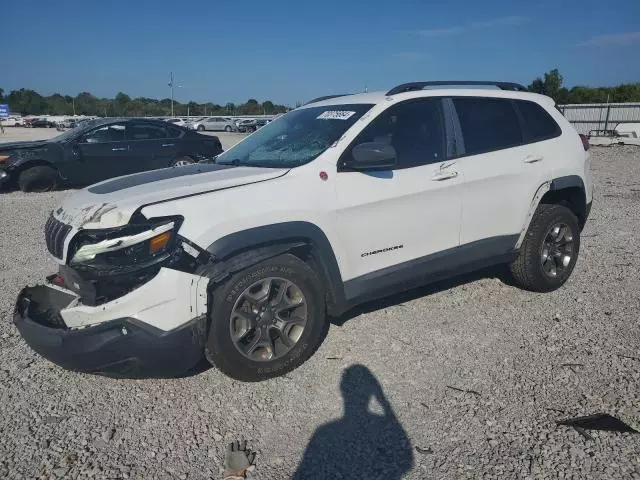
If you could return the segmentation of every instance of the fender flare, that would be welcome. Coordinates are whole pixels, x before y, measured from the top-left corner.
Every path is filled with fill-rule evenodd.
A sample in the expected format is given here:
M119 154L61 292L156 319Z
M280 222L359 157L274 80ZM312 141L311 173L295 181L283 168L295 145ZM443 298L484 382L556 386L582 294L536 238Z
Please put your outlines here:
M324 286L327 297L327 309L331 315L338 315L347 309L343 282L339 267L332 246L324 232L315 224L303 221L292 221L261 226L235 232L220 238L205 249L214 258L202 275L210 277L213 283L218 283L232 273L256 264L262 261L302 247L310 249L310 260Z
M585 189L583 179L576 175L570 175L568 176L558 177L541 185L536 192L530 204L525 221L522 228L517 242L515 248L519 249L523 241L534 214L543 196L550 191L557 191L569 188L578 187L585 195Z

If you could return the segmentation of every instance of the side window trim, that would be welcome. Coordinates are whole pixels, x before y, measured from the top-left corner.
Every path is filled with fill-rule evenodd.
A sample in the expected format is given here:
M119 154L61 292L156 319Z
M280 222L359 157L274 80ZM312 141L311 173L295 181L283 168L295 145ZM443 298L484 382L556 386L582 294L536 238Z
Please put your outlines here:
M533 143L532 136L531 132L523 115L521 111L518 107L518 102L511 98L510 104L511 102L512 107L516 113L520 127L521 132L523 141L523 146L528 144Z
M464 144L464 140L458 115L452 100L451 98L443 98L443 110L445 117L445 123L447 139L447 147L446 158L447 160L457 158L464 155L465 151Z
M386 108L373 118L370 121L356 136L351 142L342 152L337 163L337 172L351 172L358 171L348 168L345 164L345 160L349 155L351 150L357 143L360 139L360 137L375 121L394 107L408 103L417 103L421 101L435 100L439 101L441 118L444 136L443 141L443 149L444 153L443 157L447 157L447 145L449 142L448 137L449 133L447 129L447 113L444 102L445 97L428 96L410 99L395 103ZM410 166L393 168L390 170L402 170L410 168L415 168L433 164L441 163L450 158L443 158L442 160L431 162L427 162Z

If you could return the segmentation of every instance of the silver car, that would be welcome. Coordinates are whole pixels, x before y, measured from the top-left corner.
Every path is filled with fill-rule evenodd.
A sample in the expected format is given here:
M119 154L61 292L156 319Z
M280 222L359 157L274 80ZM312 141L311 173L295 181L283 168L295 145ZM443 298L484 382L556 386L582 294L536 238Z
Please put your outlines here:
M223 131L230 132L235 130L236 128L234 121L228 117L208 117L196 122L189 125L189 128L199 131Z

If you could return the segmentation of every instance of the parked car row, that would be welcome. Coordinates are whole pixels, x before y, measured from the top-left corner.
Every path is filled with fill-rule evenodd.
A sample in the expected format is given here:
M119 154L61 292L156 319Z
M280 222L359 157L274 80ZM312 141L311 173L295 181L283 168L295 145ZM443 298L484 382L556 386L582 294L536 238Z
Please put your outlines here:
M185 127L191 130L202 131L250 132L254 131L270 122L273 119L265 119L261 118L257 119L235 119L231 117L217 116L210 116L212 117L192 118L177 117L166 119L167 122L176 125Z

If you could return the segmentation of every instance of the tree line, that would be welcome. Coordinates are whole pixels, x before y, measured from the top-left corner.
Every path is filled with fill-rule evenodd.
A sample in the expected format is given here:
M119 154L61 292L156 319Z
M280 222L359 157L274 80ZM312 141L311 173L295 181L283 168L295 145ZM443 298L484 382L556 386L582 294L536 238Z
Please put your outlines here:
M552 97L559 105L566 104L603 103L609 102L613 103L640 102L640 83L621 84L613 87L599 87L575 86L569 89L563 86L563 77L557 68L546 73L541 77L536 78L528 87L529 91L536 93L540 93Z
M33 90L25 89L13 90L4 96L4 90L0 88L0 104L7 103L11 111L25 115L40 115L44 114L57 115L120 116L171 116L171 99L167 98L161 100L143 97L133 98L124 93L120 92L113 99L107 98L99 98L88 92L83 92L74 97L57 93L49 96L44 96ZM261 103L254 99L249 99L246 103L240 104L229 103L222 105L209 102L205 103L197 103L192 101L187 103L173 102L173 111L175 116L238 115L255 115L284 113L290 109L286 106L275 104L268 100Z
M121 92L113 98L99 98L88 92L83 92L74 97L57 93L49 96L43 96L33 90L25 89L13 90L4 96L4 90L0 88L0 103L10 104L11 111L25 115L33 114L111 116L171 116L171 100L167 98L161 100L143 97L132 98ZM623 84L613 87L599 87L575 86L569 89L563 86L563 78L558 69L554 69L533 80L528 87L529 91L550 96L559 104L603 103L608 102L640 102L640 83ZM268 100L261 103L254 99L249 99L245 104L228 103L224 105L210 103L199 103L195 102L181 103L174 100L174 115L181 116L278 114L288 111L290 107L275 104Z

